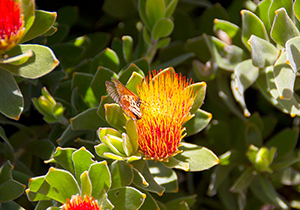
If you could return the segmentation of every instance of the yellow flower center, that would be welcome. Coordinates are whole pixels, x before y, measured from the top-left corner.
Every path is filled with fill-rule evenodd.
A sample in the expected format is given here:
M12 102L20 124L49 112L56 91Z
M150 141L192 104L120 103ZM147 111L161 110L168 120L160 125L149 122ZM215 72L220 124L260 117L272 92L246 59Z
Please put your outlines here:
M184 128L182 127L183 123L191 117L189 111L193 104L195 98L195 94L192 90L192 88L186 88L191 84L191 80L187 80L186 78L171 71L157 73L155 71L145 79L140 86L137 87L138 94L142 102L142 119L136 121L139 138L138 141L139 146L145 155L145 158L162 161L166 161L170 157L175 155L180 152L178 149L179 143L184 136L183 134Z

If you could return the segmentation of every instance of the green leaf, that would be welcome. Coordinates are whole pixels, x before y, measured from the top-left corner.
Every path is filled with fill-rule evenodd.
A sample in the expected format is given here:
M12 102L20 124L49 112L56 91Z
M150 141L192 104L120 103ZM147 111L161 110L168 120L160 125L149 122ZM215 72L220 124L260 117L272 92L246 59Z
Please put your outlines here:
M5 116L13 119L18 120L24 108L24 103L23 96L14 78L11 73L1 69L2 65L0 63L0 94L2 99L0 101L0 112L5 115Z
M127 138L124 139L123 135L125 135L126 134L122 134L123 139L123 144L124 152L125 150L127 156L129 156L135 154L138 150L138 134L135 126L135 122L131 119L127 121L126 126Z
M133 76L135 75L133 74L138 74L144 76L144 74L142 70L134 63L130 63L127 68L126 68L121 71L120 72L118 76L119 76L119 81L124 84ZM130 88L132 87L132 89L130 89L136 93L136 87L134 87L138 84L136 82L133 87L133 84L130 85ZM127 83L126 86L127 88Z
M50 157L55 150L55 147L51 141L47 139L39 139L37 140L32 140L26 144L24 148L25 148L27 152L38 157L39 157L44 160L50 158Z
M105 126L108 124L100 118L97 114L97 107L92 108L88 109L74 117L70 119L71 125L73 130L95 130L99 128L100 127Z
M251 12L246 10L242 10L241 12L242 16L242 41L246 47L250 50L250 45L248 42L249 39L251 35L254 35L258 37L266 40L269 41L269 40L266 29L263 23L255 14Z
M277 149L277 154L278 158L280 158L284 157L290 153L295 149L298 139L299 133L299 129L296 127L292 129L288 128L287 128L283 130L270 139L266 144L267 147L276 147ZM289 139L288 140L288 141L285 140Z
M270 32L271 24L270 25L269 13L268 11L271 4L271 0L265 0L263 1L262 1L258 4L256 8L255 13L262 21L264 23L264 27L265 26L268 33Z
M281 99L288 100L292 99L292 98L294 94L294 86L296 78L296 74L295 73L286 62L287 58L287 53L283 52L275 63L274 68L273 75L274 73L275 83L276 87L279 93L279 98Z
M28 50L28 51L24 53L13 57L9 57L6 59L1 60L0 63L6 64L19 65L26 63L30 57L32 57L34 55L32 51L30 50Z
M165 189L164 187L158 184L155 180L153 176L150 172L150 170L148 166L148 162L147 162L143 160L138 160L140 161L136 161L132 162L132 164L136 170L134 170L134 178L133 183L139 187L140 188L149 192L152 192L157 194L161 196L164 193Z
M231 39L232 43L240 47L242 47L243 46L241 40L241 29L236 25L230 22L225 20L215 19L214 20L214 24L213 28L215 33L218 34L218 31L222 31L226 33L229 37Z
M25 209L19 205L15 202L13 201L8 201L10 202L1 203L0 208L5 209L14 209L23 210L27 210ZM39 210L38 208L37 210Z
M90 178L92 185L92 196L95 198L97 198L103 189L107 192L111 185L112 180L111 179L111 175L106 161L104 161L100 162L91 164L89 169L88 171L88 175Z
M13 200L17 198L23 194L25 186L20 183L16 181L11 179L0 185L0 202L5 202Z
M175 11L178 1L179 0L171 0L166 7L165 17L168 18L170 18L174 11Z
M230 71L233 71L236 66L246 57L244 50L237 46L233 45L229 45L222 41L214 37L203 35L214 60L220 68Z
M194 112L195 116L183 125L186 127L186 131L188 136L193 135L199 132L205 128L208 124L212 118L212 114L200 109L198 109L195 113Z
M100 66L97 70L92 80L90 85L93 92L96 98L99 100L101 96L106 95L107 93L105 85L105 81L110 81L114 74L114 72L107 68Z
M73 148L64 148L58 147L57 146L56 151L53 156L53 159L57 162L65 169L75 175L75 172L73 162L71 158L72 158L72 154L77 150ZM50 160L46 162L51 162L51 160Z
M35 15L35 1L33 0L19 0L20 4L22 13L24 15L25 27L24 25L25 30L24 34L25 36L28 30L29 30L33 23L35 18L34 13Z
M80 189L75 179L70 172L63 170L54 168L50 168L48 173L47 173L45 177L45 181L53 188L56 189L57 193L59 196L56 200L62 203L66 202L66 199L70 199L72 195L75 195L80 193Z
M70 26L74 24L75 24L77 17L78 19L79 8L76 6L66 6L59 8L57 11L58 15L58 19L57 22L59 22L61 24L65 24Z
M83 172L88 170L91 164L95 163L96 162L91 159L95 156L84 147L81 147L81 148L75 151L72 155L72 159L74 167L76 178L77 181L80 185L80 177Z
M108 198L112 203L114 205L114 209L117 210L121 210L119 209L126 210L139 209L145 200L146 196L145 194L144 194L132 187L121 187L123 188L118 188L110 190L108 193Z
M175 156L176 159L189 163L189 167L190 171L200 171L208 169L215 165L219 163L219 160L217 156L210 150L204 147L199 146L192 144L184 142L181 142L182 146L179 147L179 150L182 150L183 152Z
M149 169L155 181L161 186L165 188L165 192L170 192L174 193L178 192L179 189L178 184L178 179L177 175L175 171L169 168L167 168L165 167L163 162L160 162L148 161Z
M157 201L156 201L150 193L145 190L138 189L143 193L146 194L146 198L143 204L139 210L157 209L162 209L164 208L160 208Z
M275 23L274 22L274 19L276 19L276 11L278 11L278 9L284 8L287 12L289 17L293 19L294 19L293 6L293 0L277 0L275 1L271 1L271 4L269 8L268 9L269 19L271 24Z
M115 188L124 187L130 185L133 180L133 172L131 167L126 163L122 161L115 161L109 166L111 173L112 180L112 184L111 188L113 189Z
M280 178L281 183L285 185L292 186L298 185L300 181L300 175L299 171L294 169L295 168L290 167L282 171L279 171L279 173L276 177Z
M35 10L35 19L33 23L33 24L25 35L24 38L23 36L20 43L23 43L28 41L34 38L42 35L48 31L53 25L55 22L57 16L56 12L49 12L41 10Z
M300 55L299 56L300 48L300 37L296 37L291 39L290 39L286 42L286 46L287 62L292 68L295 73L300 69L300 63L299 59L298 59Z
M103 10L110 16L114 17L120 20L128 19L134 17L135 17L136 11L135 4L130 0L105 0L103 6Z
M196 55L197 59L204 63L211 59L211 54L206 52L208 52L210 50L208 45L206 44L206 40L205 36L198 36L200 37L191 38L193 39L188 39L185 45L185 50L189 52L193 52Z
M200 108L203 103L205 97L206 89L207 86L205 82L199 82L192 84L186 88L192 88L194 92L196 95L193 105L190 110L190 113L193 114Z
M85 171L80 175L81 189L81 196L87 195L89 197L91 196L92 190L92 184L87 171Z
M237 65L234 71L235 78L232 80L231 85L232 92L235 98L240 104L243 109L244 113L244 116L250 116L250 112L248 110L246 106L245 100L244 93L256 80L258 77L259 73L259 69L252 64L252 59L247 59L249 60L244 60L244 61Z
M145 3L146 9L145 9L147 17L147 18L150 24L151 29L156 23L159 20L165 16L165 4L164 0L146 0L146 5Z
M138 0L138 9L140 17L144 24L147 27L146 28L144 28L144 35L146 31L147 33L147 30L145 29L148 28L146 29L151 30L152 26L151 27L151 23L147 16L146 11L146 2L148 1L142 0ZM150 39L149 40L150 42Z
M178 56L170 60L163 63L157 65L152 68L155 69L163 69L171 66L174 67L175 67L187 60L195 56L194 55L193 53L185 53L183 54Z
M163 162L163 166L164 165L169 168L173 168L182 170L187 171L189 171L189 163L182 161L179 160L174 157L170 157L168 161L169 162Z
M277 59L279 55L279 52L276 47L269 42L254 35L251 35L251 36L248 42L250 43L252 59L253 65L260 68L263 68L270 65L273 65Z
M8 181L12 179L12 175L11 170L12 172L13 167L10 163L10 161L6 161L0 168L0 185L1 185Z
M4 151L5 156L4 156L6 160L8 160L12 162L16 161L15 160L14 151L14 149L11 144L7 137L6 136L5 131L0 125L0 136L4 141L5 142L4 147L5 150Z
M256 172L252 169L254 168L249 167L248 169L244 170L244 171L238 178L230 189L231 192L241 192L246 191L249 186L250 186L252 181L255 177L256 176Z
M278 9L275 13L276 15L274 21L274 22L271 29L271 36L274 41L282 46L285 46L286 42L290 39L300 35L299 31L289 16L284 8L280 8L282 9Z
M28 51L28 50L32 50L34 54L33 56L29 58L27 62L21 65L4 64L0 64L0 68L2 68L16 75L26 78L35 79L41 77L50 72L59 64L59 62L53 53L51 49L45 46L32 44L20 44L12 49L12 50L8 52L9 56L14 56L19 55Z
M121 131L125 131L124 130L123 126L125 125L127 121L123 111L119 105L115 104L106 104L104 105L105 109L105 117L108 123L114 127Z
M156 49L167 47L170 43L171 42L171 38L169 37L165 37L167 38L163 38L159 40L158 41L156 45Z
M294 13L296 17L298 20L299 22L300 20L300 1L299 0L295 0L294 3Z
M117 54L112 49L108 48L106 48L94 57L92 63L92 73L96 72L96 71L100 65L101 66L107 68L115 72L118 72L119 68L119 59Z
M172 20L167 18L161 18L163 19L159 19L155 24L152 30L151 36L154 40L158 40L162 38L170 35L173 30L174 26L174 24Z
M130 78L129 78L127 83L126 86L126 87L134 93L137 94L137 92L136 88L138 84L142 84L141 83L144 78L144 77L140 75L140 74L136 72L132 72L132 74Z
M186 209L182 206L185 206L187 204L188 207L191 207L196 203L197 199L197 195L192 195L190 196L186 196L174 199L166 203L166 205L167 209L180 210Z
M133 58L132 59L133 53L133 40L131 36L123 36L122 39L123 43L122 41L122 47L123 45L122 49L124 58L127 63L131 62Z

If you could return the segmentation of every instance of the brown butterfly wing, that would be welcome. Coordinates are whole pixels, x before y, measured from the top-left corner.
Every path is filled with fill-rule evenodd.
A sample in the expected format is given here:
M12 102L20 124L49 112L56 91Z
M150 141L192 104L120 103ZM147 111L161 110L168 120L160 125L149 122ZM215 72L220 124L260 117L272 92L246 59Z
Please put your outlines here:
M120 99L119 94L116 88L114 83L110 81L107 81L105 82L107 90L110 96L115 102L120 104Z

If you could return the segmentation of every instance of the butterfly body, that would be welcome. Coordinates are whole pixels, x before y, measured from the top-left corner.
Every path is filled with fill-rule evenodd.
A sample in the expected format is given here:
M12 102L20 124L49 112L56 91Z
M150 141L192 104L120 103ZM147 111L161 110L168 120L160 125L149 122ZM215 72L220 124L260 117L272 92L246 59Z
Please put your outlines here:
M121 82L114 78L111 78L113 82L109 81L106 81L106 87L109 94L114 101L120 105L123 110L126 114L128 116L134 120L138 120L142 118L141 110L140 109L141 105L141 101L139 97L123 85Z

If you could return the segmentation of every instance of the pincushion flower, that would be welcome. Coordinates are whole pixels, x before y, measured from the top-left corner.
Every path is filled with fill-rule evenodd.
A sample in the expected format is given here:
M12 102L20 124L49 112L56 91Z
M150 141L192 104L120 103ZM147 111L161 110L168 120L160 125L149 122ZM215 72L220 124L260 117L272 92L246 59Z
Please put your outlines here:
M98 206L98 204L93 197L88 197L86 194L83 199L81 196L77 194L78 195L73 195L71 199L68 199L66 203L63 206L63 210L101 210L102 208Z
M169 157L172 157L180 152L178 148L183 137L185 136L183 124L194 116L189 112L194 102L196 93L192 89L187 87L191 84L191 81L173 71L162 71L157 74L154 70L137 89L138 94L142 102L142 118L136 121L138 136L138 142L140 150L144 153L146 159L151 159L157 161L167 161Z
M18 44L19 40L21 39L23 35L25 30L24 25L25 24L24 20L24 16L21 12L21 9L20 2L16 2L13 0L1 0L0 3L0 54L11 49Z

